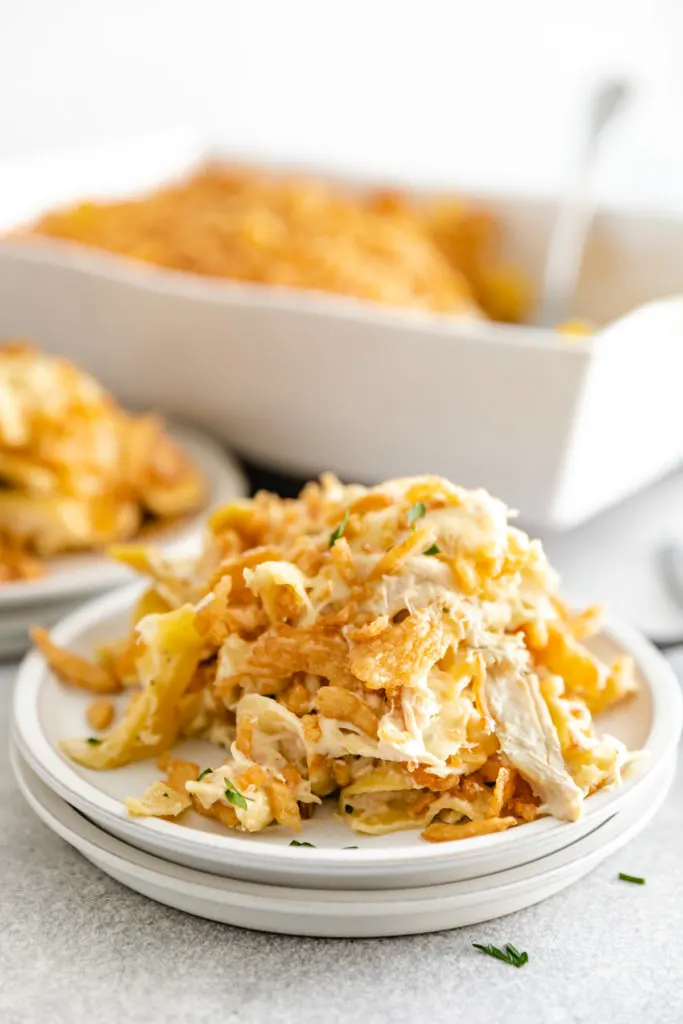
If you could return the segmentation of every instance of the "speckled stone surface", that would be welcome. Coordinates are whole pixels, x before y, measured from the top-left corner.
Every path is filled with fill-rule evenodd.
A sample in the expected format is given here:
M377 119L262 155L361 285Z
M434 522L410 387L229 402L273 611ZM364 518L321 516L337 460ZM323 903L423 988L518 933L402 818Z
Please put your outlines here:
M453 1024L459 1020L472 1024L564 1024L568 1022L676 1024L683 1021L683 771L681 765L669 798L645 833L572 888L529 910L480 926L425 936L359 941L292 938L248 932L194 918L149 901L103 875L40 823L23 801L11 777L7 757L11 669L0 669L0 1006L1 1024L231 1024L332 1024L340 1021L367 1024ZM530 964L518 970L473 951L471 942L510 943L529 952ZM616 880L619 870L648 877L643 888Z

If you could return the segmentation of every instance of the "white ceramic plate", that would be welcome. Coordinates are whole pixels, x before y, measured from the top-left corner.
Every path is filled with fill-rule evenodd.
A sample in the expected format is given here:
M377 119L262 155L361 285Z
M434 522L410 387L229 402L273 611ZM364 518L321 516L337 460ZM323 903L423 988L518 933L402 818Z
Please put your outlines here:
M673 781L676 757L670 754L657 778L646 780L638 799L573 845L533 863L473 880L419 888L384 891L326 891L257 884L217 877L176 865L134 849L97 828L44 785L12 749L11 763L19 786L28 803L47 826L107 874L136 891L166 905L219 922L264 931L300 935L334 937L373 937L423 933L475 924L500 917L542 901L578 880L635 836L656 813Z
M82 600L93 593L111 589L131 581L133 574L124 566L110 560L103 554L80 553L61 556L48 561L46 576L34 581L12 583L0 586L0 613L26 607L78 598ZM247 484L235 460L216 442L204 434L190 428L170 425L169 431L204 473L209 485L208 508L248 494ZM200 513L174 527L167 528L149 540L172 553L198 547L206 517L206 508Z
M291 833L277 826L254 835L229 831L209 819L189 813L182 824L157 819L131 819L121 798L140 793L159 773L151 760L104 773L88 770L69 762L59 751L60 739L87 734L84 713L89 699L73 689L65 688L52 676L41 656L34 651L21 665L15 693L14 724L23 757L49 787L111 833L140 848L189 866L255 881L312 887L383 888L452 881L506 868L552 852L579 839L616 812L674 749L681 729L681 696L678 682L664 659L641 636L622 626L613 626L595 642L604 655L629 652L635 657L641 684L638 696L601 718L600 726L623 740L632 749L647 748L648 756L629 767L623 786L603 790L588 799L581 822L563 823L547 817L505 832L447 844L428 844L415 832L401 832L379 837L357 836L328 808L306 823L300 838L315 844L315 849L290 847ZM67 618L53 633L57 642L88 655L100 644L125 633L136 587L100 598ZM215 764L221 753L204 741L185 741L176 748L179 754L204 765Z

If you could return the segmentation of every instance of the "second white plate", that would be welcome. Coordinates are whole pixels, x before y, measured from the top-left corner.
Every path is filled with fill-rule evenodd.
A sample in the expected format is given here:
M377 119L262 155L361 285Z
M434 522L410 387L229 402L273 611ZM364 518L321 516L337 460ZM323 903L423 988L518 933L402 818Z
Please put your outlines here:
M474 880L418 888L383 891L322 891L251 883L218 877L175 865L136 850L96 827L53 793L12 751L11 760L17 782L28 803L46 825L103 871L130 888L165 905L216 921L262 931L299 935L334 937L374 937L423 933L481 923L538 903L577 881L640 832L661 805L674 779L675 757L671 754L658 778L649 778L637 800L579 841L543 859L519 867Z

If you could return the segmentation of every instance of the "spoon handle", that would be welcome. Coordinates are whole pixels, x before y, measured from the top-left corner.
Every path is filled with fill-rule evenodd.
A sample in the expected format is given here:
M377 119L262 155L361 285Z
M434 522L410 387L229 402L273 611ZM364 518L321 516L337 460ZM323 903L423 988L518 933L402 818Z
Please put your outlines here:
M601 139L605 131L616 115L623 110L631 94L629 84L618 80L610 80L600 85L592 98L587 114L574 178L560 203L547 252L539 305L536 320L537 326L554 327L569 317L582 263L585 246L595 212L596 202L591 185Z

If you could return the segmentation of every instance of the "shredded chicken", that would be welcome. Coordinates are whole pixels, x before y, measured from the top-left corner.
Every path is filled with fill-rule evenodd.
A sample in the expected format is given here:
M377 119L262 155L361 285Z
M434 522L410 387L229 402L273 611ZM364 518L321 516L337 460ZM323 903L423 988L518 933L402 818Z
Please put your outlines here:
M550 814L560 819L577 820L582 814L583 794L566 770L558 735L547 706L540 692L538 678L530 672L492 670L486 676L486 696L495 724L495 730L501 749L511 764L527 780Z

